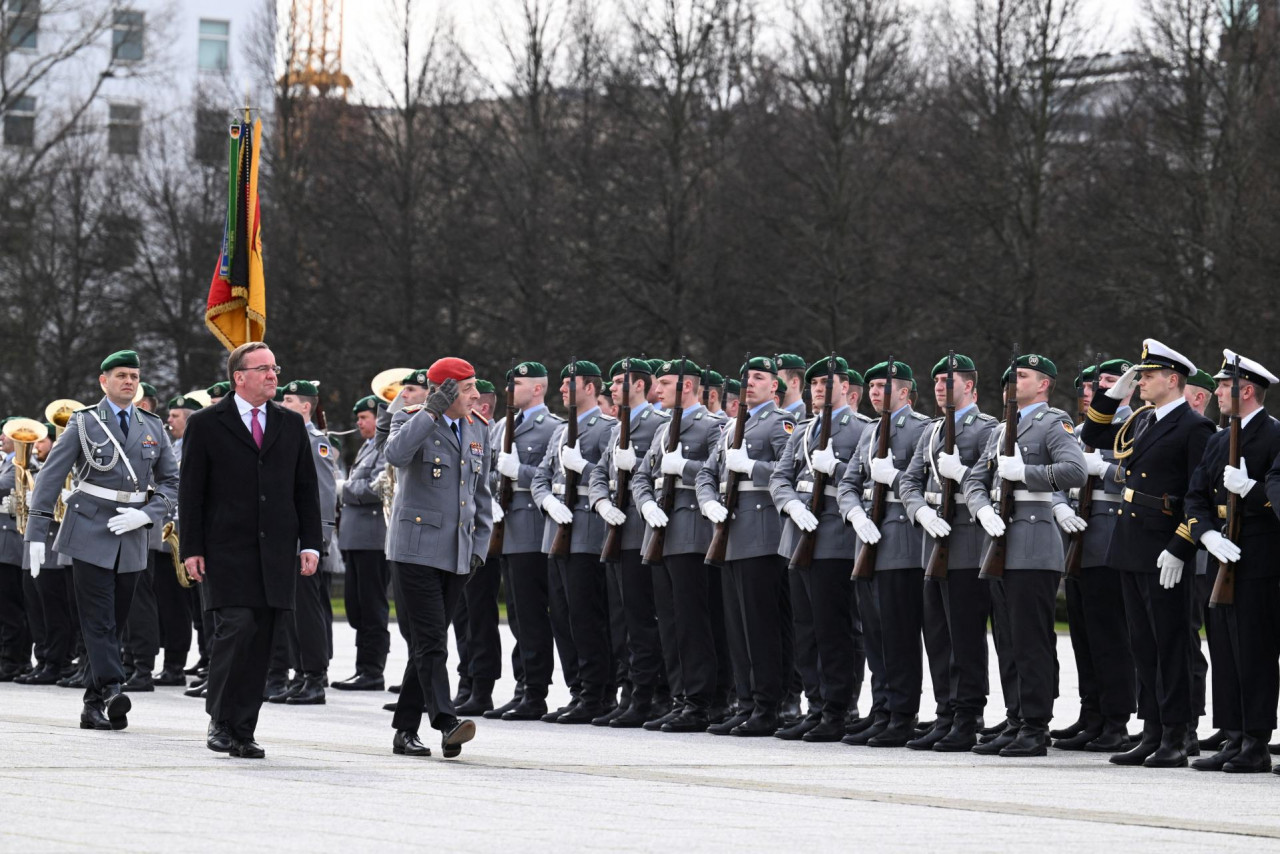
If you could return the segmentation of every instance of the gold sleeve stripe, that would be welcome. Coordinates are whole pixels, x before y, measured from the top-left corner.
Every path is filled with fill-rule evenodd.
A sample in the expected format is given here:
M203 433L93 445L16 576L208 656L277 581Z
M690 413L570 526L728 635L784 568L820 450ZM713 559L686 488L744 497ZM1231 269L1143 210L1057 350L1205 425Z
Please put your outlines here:
M1194 540L1193 540L1187 523L1183 523L1177 529L1176 534L1189 542L1194 544Z
M1088 419L1098 424L1107 425L1111 424L1114 416L1111 414L1101 414L1091 407L1087 409L1085 414Z

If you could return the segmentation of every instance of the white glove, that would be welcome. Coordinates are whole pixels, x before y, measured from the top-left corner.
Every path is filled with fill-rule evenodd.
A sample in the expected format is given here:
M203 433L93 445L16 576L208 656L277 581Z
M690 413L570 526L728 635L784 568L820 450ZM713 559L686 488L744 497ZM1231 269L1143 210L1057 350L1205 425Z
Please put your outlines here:
M997 466L999 478L1009 481L1020 482L1024 481L1026 467L1021 455L1020 447L1015 444L1013 456L997 456Z
M660 528L665 527L668 523L668 518L664 511L659 507L656 501L650 499L640 506L640 512L647 525L653 528Z
M1006 528L1005 524L998 514L990 505L986 505L979 510L977 514L977 518L987 534L991 537L996 538L1004 535Z
M543 501L541 506L544 511L556 524L560 525L571 524L573 520L573 512L561 501L553 495L549 495Z
M1095 450L1084 454L1085 465L1087 474L1094 477L1105 477L1110 464L1103 458L1100 451Z
M1130 395L1137 384L1139 377L1139 371L1134 367L1130 367L1111 388L1106 390L1105 395L1110 398L1116 400L1123 400Z
M818 520L802 500L792 498L783 508L783 512L787 514L801 531L806 533L816 530L818 526Z
M621 526L626 523L626 514L610 501L605 499L597 503L594 509L603 519L607 524L614 527Z
M1171 589L1177 585L1181 579L1185 562L1164 549L1157 558L1156 565L1160 571L1159 582L1164 589Z
M562 445L559 454L561 464L564 469L580 473L585 469L587 462L575 445Z
M339 501L341 501L342 492L345 484L345 478L335 478L335 493L338 497Z
M389 415L393 415L405 407L403 398L405 389L402 387L397 393L385 410Z
M941 452L938 457L937 468L937 473L957 483L962 482L967 472L967 467L962 463L958 452L952 453Z
M499 452L497 463L497 468L501 474L509 479L514 480L518 479L520 462L518 456L514 453Z
M1241 556L1241 550L1239 546L1225 537L1218 531L1211 530L1202 535L1200 542L1210 554L1220 561L1228 563L1237 562Z
M683 476L684 468L686 461L679 446L673 451L664 453L661 461L660 468L663 475L674 476Z
M891 448L883 458L873 457L870 461L870 473L873 480L887 486L891 486L899 473L894 463L894 456Z
M11 514L12 494L6 494L0 501L0 514Z
M28 548L30 571L33 579L37 578L46 559L46 547L44 542L36 541L28 543Z
M830 443L827 448L815 450L811 456L811 461L813 470L828 475L833 475L839 462Z
M1061 530L1069 534L1081 532L1087 528L1087 522L1077 514L1066 504L1055 504L1052 509L1053 514Z
M742 474L749 478L752 474L756 461L751 459L747 450L745 447L735 449L731 449L727 452L726 459L726 466L730 471Z
M1249 479L1246 460L1242 456L1239 468L1227 465L1224 470L1223 480L1226 488L1231 492L1241 497L1245 497L1256 483L1256 480Z
M858 538L868 545L873 545L879 542L881 534L875 524L870 520L862 506L856 506L846 514L846 520L852 525Z
M615 447L613 454L613 462L616 468L621 471L633 471L637 461L637 456L633 446L626 448Z
M725 521L728 517L728 512L726 507L718 501L713 500L702 503L701 507L702 515L714 524L719 524Z
M948 536L951 531L951 527L933 508L926 505L921 507L916 513L915 520L929 535L935 539Z
M151 520L141 508L125 507L117 507L118 515L111 517L107 523L108 529L115 535L119 536L147 525Z
M505 517L505 513L502 509L500 502L493 498L491 511L492 517L492 524L496 525L502 522Z
M372 491L380 493L384 487L386 482L386 470L384 469L379 471L377 475L370 481L370 485L369 487Z

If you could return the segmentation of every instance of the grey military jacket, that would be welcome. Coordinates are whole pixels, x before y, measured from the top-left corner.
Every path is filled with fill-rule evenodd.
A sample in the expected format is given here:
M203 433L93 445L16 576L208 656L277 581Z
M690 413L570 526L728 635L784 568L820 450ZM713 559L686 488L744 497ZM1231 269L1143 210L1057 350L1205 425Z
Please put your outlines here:
M902 475L912 460L921 435L927 427L930 419L907 405L892 415L890 445L899 474L891 488L885 514L879 525L881 536L876 552L876 571L922 568L919 537L901 502ZM869 512L871 507L870 495L874 486L869 467L878 440L879 424L878 419L865 430L860 438L854 458L846 468L837 490L840 512L843 519L857 503ZM855 550L855 560L863 545L858 539Z
M1121 504L1124 486L1115 477L1117 466L1114 461L1114 447L1104 447L1097 449L1109 464L1103 477L1094 479L1094 494L1090 515L1086 520L1088 525L1083 535L1082 567L1105 567L1108 548L1113 530L1121 512ZM1078 512L1079 502L1079 489L1057 491L1054 495L1054 504L1067 504ZM1123 422L1133 413L1130 406L1120 406L1113 417L1116 422ZM1081 424L1076 424L1077 440L1083 448L1083 441L1080 437ZM1063 533L1064 545L1069 541L1069 535Z
M76 483L127 493L147 493L140 502L101 498L76 489L66 501L66 513L55 543L59 555L123 573L142 571L148 565L148 527L162 525L166 515L176 504L179 467L161 418L135 406L128 436L123 436L105 396L96 406L76 412L48 455L30 501L32 510L26 533L26 542L44 541L53 521L53 509L68 473L74 473ZM141 508L150 519L148 525L118 536L109 531L107 522L123 507ZM108 431L118 441L137 478L136 484L108 436ZM91 452L86 461L82 441Z
M51 522L49 526L45 541L46 549L45 561L41 568L48 568L54 566L70 566L70 559L61 557L56 551L54 544L61 525L56 522ZM17 546L21 556L21 566L25 571L30 569L29 555L26 549L22 548L22 538L18 538ZM3 486L6 476L3 472L3 465L0 463L0 496L8 494ZM38 482L40 464L33 460L31 464L31 471ZM0 521L10 523L16 533L16 519L4 519ZM11 473L7 476L15 477L16 473Z
M832 449L838 461L834 473L828 477L824 495L814 547L814 560L854 559L856 537L851 527L845 524L839 509L837 487L855 453L860 439L872 420L847 407L833 414L830 440ZM770 476L770 492L774 505L780 513L790 500L801 500L810 510L813 486L813 472L809 462L812 452L818 449L821 419L816 417L801 425L792 436ZM789 560L797 547L802 533L790 518L784 515L778 553Z
M337 467L336 463L337 451L326 434L309 420L306 425L316 467L322 530L326 551L331 542L336 526L338 500L336 490Z
M901 479L901 496L908 519L914 526L917 512L926 505L940 511L942 486L936 469L937 459L944 449L944 426L942 417L934 419L921 436L915 453ZM952 531L948 537L948 569L976 569L980 567L986 541L983 529L971 515L964 501L963 482L954 484L954 515L950 522ZM955 448L967 470L977 463L985 447L990 433L998 424L997 419L980 411L976 405L956 422ZM932 537L922 531L922 564L926 565L936 543Z
M614 451L619 445L621 424L615 422L599 465L593 467L589 485L589 499L593 509L600 501L608 499L618 504L617 491L618 471L614 463ZM636 454L638 467L640 461L648 452L658 428L669 420L670 414L655 409L647 403L631 411L630 443ZM639 550L643 541L645 526L637 505L629 494L626 509L626 521L623 527L621 549L626 550Z
M1064 549L1058 526L1052 516L1053 492L1083 486L1086 476L1083 454L1069 417L1061 410L1043 405L1019 421L1017 439L1026 468L1025 481L1015 493L1014 516L1006 531L1006 570L1060 570L1064 568ZM1004 424L990 432L986 446L978 462L970 471L963 484L966 503L975 518L981 507L993 505L993 492L998 481L996 456L1001 452Z
M513 449L520 461L518 476L515 480L512 502L504 518L504 536L502 554L538 553L541 549L545 524L543 512L532 496L531 487L534 475L545 457L555 431L565 423L564 419L551 413L543 407L516 426L513 436ZM498 431L496 442L503 441L503 431Z
M574 520L571 529L570 553L591 553L598 556L601 552L606 524L600 516L592 510L593 505L589 497L589 480L604 453L617 420L603 414L596 408L579 416L577 448L588 464L580 474L576 495L565 496L565 473L560 461L560 450L566 442L568 425L563 423L558 427L531 481L531 496L534 503L540 508L547 497L553 495L573 510ZM559 528L548 516L544 523L541 552L549 553Z
M24 557L23 536L18 532L16 518L11 514L0 514L0 564L18 567L22 566ZM16 473L13 458L0 458L0 496L9 496L16 485Z
M736 507L729 507L728 534L725 557L728 562L777 555L781 529L780 513L774 506L768 491L770 478L796 429L796 420L791 412L777 408L770 403L748 416L743 433L743 445L751 459L756 461L750 477L739 479ZM696 493L699 507L709 501L725 502L729 470L725 462L735 425L727 421L720 438L696 478Z
M342 512L338 532L338 546L340 550L384 551L387 529L381 492L372 488L371 484L385 468L385 453L375 439L369 439L360 446L354 463L343 485L341 493Z
M472 555L486 556L492 528L492 515L487 427L480 420L464 416L459 422L461 441L455 436L443 417L438 421L424 410L415 407L395 413L384 448L386 462L396 467L397 485L388 531L386 551L389 561L428 566L457 574L469 574Z
M697 475L719 439L724 422L699 404L681 416L680 443L686 463L678 485L664 540L666 555L691 554L705 555L711 539L712 525L701 513L695 492ZM639 459L631 483L633 500L638 508L651 499L660 502L662 484L665 478L661 471L661 461L670 425L670 420L662 423L655 433L647 454ZM641 547L646 550L653 531L647 525Z

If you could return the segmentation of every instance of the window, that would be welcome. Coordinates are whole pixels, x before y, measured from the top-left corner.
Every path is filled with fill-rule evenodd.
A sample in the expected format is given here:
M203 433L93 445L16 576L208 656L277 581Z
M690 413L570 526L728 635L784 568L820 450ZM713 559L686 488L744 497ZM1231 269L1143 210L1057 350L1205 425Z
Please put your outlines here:
M228 66L229 40L229 22L201 19L199 25L198 68L202 71L226 71Z
M28 96L23 96L15 99L4 112L3 135L4 144L9 146L30 147L34 144L36 98Z
M124 62L138 62L144 58L144 12L129 10L115 11L113 17L112 46L112 60Z
M6 37L11 48L17 50L35 50L38 45L38 34L40 11L40 0L7 0L5 21Z
M130 156L135 156L139 153L141 132L141 107L136 105L122 104L110 104L108 124L108 149L111 154Z
M217 165L226 166L228 155L227 151L228 123L224 110L198 108L196 112L195 154L198 162L208 165Z

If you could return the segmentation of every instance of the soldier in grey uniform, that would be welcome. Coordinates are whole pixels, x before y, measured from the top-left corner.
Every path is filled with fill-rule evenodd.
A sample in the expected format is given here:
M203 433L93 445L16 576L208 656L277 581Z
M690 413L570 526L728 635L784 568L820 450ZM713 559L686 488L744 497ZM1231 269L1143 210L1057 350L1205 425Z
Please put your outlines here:
M605 696L614 676L609 636L606 582L600 559L606 522L592 510L589 494L590 475L598 464L617 420L601 414L594 402L602 384L601 370L594 363L582 360L561 370L561 393L567 407L571 383L576 384L576 399L586 402L585 411L578 412L578 439L575 445L567 444L567 424L558 428L531 482L532 499L546 514L542 544L552 574L558 575L566 596L567 616L574 648L577 653L577 671L581 690L573 704L555 720L561 724L587 724L611 711L617 698ZM568 555L552 555L552 547L561 525L572 526ZM580 479L574 496L565 495L565 469L577 471Z
M784 658L784 632L790 634L790 612L782 606L788 599L786 562L777 554L781 528L780 514L766 497L769 480L797 425L793 414L776 406L777 366L771 357L754 357L741 368L746 381L743 394L748 411L741 448L731 449L733 427L727 427L696 479L698 502L703 515L713 523L728 525L725 564L721 573L725 622L738 705L737 715L709 730L714 733L753 737L773 735L780 727L779 711L794 668L794 658ZM739 476L736 506L726 507L727 484L731 471Z
M641 459L632 482L632 497L647 525L641 552L647 551L654 528L667 527L662 563L654 565L655 602L672 693L683 692L683 703L674 703L670 715L646 723L667 732L700 732L723 715L724 696L718 694L718 658L715 625L716 612L722 614L719 571L703 562L711 539L711 524L700 512L695 495L696 477L719 439L723 423L699 404L700 368L685 359L683 383L677 388L678 361L665 361L654 371L659 399L665 409L682 408L678 447L670 454L664 450L671 421L659 426L648 453ZM672 516L668 516L660 506L661 488L666 476L677 477Z
M71 559L76 599L89 663L81 727L89 729L124 729L132 701L121 691L124 674L120 651L120 635L125 624L136 580L147 564L147 533L144 529L161 523L176 499L178 468L162 420L132 404L139 381L139 358L133 351L118 351L103 360L99 380L106 394L96 407L77 411L51 452L31 498L31 512L26 537L31 573L37 577L47 558L45 539L65 477L74 470L77 481L55 544L59 554Z
M670 709L655 707L666 684L654 596L652 570L642 564L640 550L644 532L644 522L635 503L628 493L625 512L619 508L619 471L632 472L640 458L648 453L659 426L671 417L653 408L646 400L653 383L652 369L645 359L621 359L611 367L611 394L616 404L630 406L629 446L620 448L620 424L614 426L599 464L591 471L589 499L593 508L610 526L622 526L619 563L608 567L608 572L615 573L621 596L625 628L626 672L632 687L630 702L606 723L618 729L639 727ZM623 378L629 372L630 400L623 399Z
M1057 588L1064 565L1064 547L1053 518L1053 492L1083 486L1086 476L1084 457L1068 414L1047 404L1057 371L1052 361L1036 353L1019 356L1015 373L1006 384L1006 394L1016 394L1017 421L993 431L978 463L971 469L964 482L965 501L990 538L1008 536L1004 578L991 581L994 620L1008 625L1011 658L1017 681L1017 723L1009 725L999 737L973 748L974 752L1012 757L1045 756L1056 688L1057 665L1054 620ZM1014 493L1014 513L1008 526L993 506L1000 479L1022 484ZM1015 453L1007 458L1000 453L1004 429L1017 430Z
M449 684L447 636L450 622L469 575L484 563L492 530L492 496L489 484L489 436L485 425L468 414L479 399L473 367L464 360L450 357L436 361L428 370L429 395L422 409L395 411L385 447L386 462L396 467L397 488L388 529L387 555L392 564L398 619L407 622L410 634L410 657L393 720L393 752L403 755L430 755L417 736L424 710L431 726L441 732L444 756L458 756L462 744L474 737L474 722L456 717Z
M921 638L923 614L923 569L920 541L902 504L902 474L910 463L930 419L912 409L909 400L913 376L908 364L880 362L863 373L871 403L877 413L890 412L889 456L874 460L880 427L879 422L863 432L854 458L848 465L838 487L839 507L858 537L857 552L867 543L878 544L873 577L868 581L855 581L868 662L872 672L873 693L879 681L884 699L883 709L866 729L846 737L845 743L887 747L901 747L913 737L918 713L923 675L921 667ZM890 486L885 515L878 527L867 514L876 481Z
M0 493L4 503L0 513L0 682L9 682L31 671L32 641L25 614L23 590L23 537L18 531L12 508L11 494L16 482L13 442L6 436L0 435ZM7 422L10 418L5 418L0 424Z
M925 610L926 632L939 627L946 632L950 657L944 677L949 686L950 702L931 731L908 743L908 747L946 752L968 751L975 745L988 692L988 653L986 628L990 612L990 595L987 584L978 577L985 535L964 504L960 487L969 470L978 461L997 420L979 410L976 399L977 370L969 356L954 355L952 400L955 410L955 452L945 453L943 417L937 418L921 436L916 452L902 478L901 494L908 517L924 531L922 561L927 566L937 537L946 536L948 545L947 578L925 581ZM947 356L933 366L934 398L942 411L947 406ZM944 478L954 483L954 514L949 523L938 515Z
M339 491L342 505L341 523L338 530L338 546L343 555L346 572L344 595L347 619L356 634L356 673L347 679L332 683L332 687L341 690L381 690L385 687L384 670L390 646L388 588L390 577L384 549L387 529L381 489L373 485L385 469L385 455L376 438L376 421L380 398L369 394L352 406L358 433L364 440L357 452L356 459Z
M815 534L812 564L788 571L798 664L809 703L809 713L795 724L774 733L779 739L827 742L842 740L849 711L855 712L863 665L858 651L861 638L849 570L855 553L855 535L844 523L838 506L837 487L870 420L856 411L849 401L850 385L863 386L863 378L840 357L835 359L830 436L826 448L819 448L821 418L816 416L794 432L770 476L770 497L784 520L777 554L789 562L806 530ZM820 412L826 403L826 381L829 357L813 364L806 373L815 412ZM820 511L816 516L811 509L815 470L827 477Z
M565 421L547 410L545 402L548 381L546 367L539 362L525 361L514 367L516 419L512 454L499 453L497 464L500 474L514 482L513 501L504 518L503 556L506 564L509 597L514 600L519 614L519 640L525 683L523 696L485 715L506 720L537 720L548 714L546 696L552 678L554 649L558 646L566 682L573 682L577 664L576 651L570 660L568 640L555 634L549 607L549 576L547 558L541 547L545 524L543 512L530 492L536 470L545 457L555 431Z
M790 353L779 353L773 359L777 366L779 383L778 392L780 399L779 408L788 412L798 423L808 419L808 414L803 396L806 372L808 365L801 355Z

